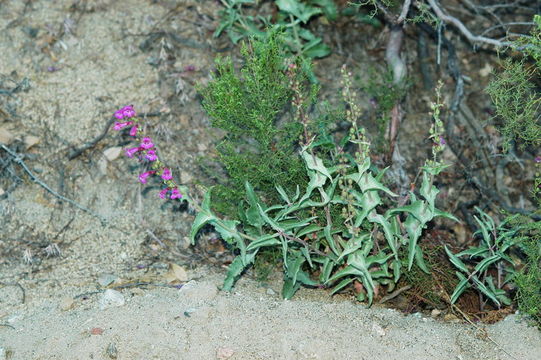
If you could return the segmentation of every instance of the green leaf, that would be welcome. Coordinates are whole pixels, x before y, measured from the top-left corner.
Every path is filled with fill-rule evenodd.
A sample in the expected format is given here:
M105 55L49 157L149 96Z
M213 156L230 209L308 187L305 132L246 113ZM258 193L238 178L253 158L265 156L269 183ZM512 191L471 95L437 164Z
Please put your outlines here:
M430 274L430 272L428 268L425 263L423 256L422 249L417 245L416 244L415 253L415 257L416 263L422 271L428 274Z
M363 174L358 182L358 184L361 189L363 193L369 190L377 190L382 191L393 197L397 197L398 195L394 193L375 179L372 174L373 173L368 172Z
M490 265L500 260L501 260L501 258L498 254L491 256L486 258L480 262L476 265L475 270L476 272L481 273L485 271Z
M320 43L316 44L312 44L308 47L303 49L302 53L309 58L315 59L316 58L322 58L328 56L331 52L331 48L325 44L323 43Z
M331 295L335 295L334 294L342 289L355 280L355 278L346 278L339 282L338 285L335 286L331 292Z
M310 18L315 15L322 13L320 9L304 4L296 0L276 0L276 6L282 11L293 15L304 23L307 23Z
M287 204L291 204L291 202L285 191L282 186L278 185L277 184L276 188L278 192L282 198Z
M475 276L473 276L472 279L478 289L486 296L497 305L500 306L500 303L495 294L491 291Z
M368 215L368 221L379 224L383 228L384 234L388 244L396 259L398 259L398 249L396 243L395 236L392 230L391 225L381 214L376 214L375 211Z
M330 258L326 257L323 262L323 266L320 275L320 281L325 284L328 280L333 269L334 265Z
M350 240L346 242L346 246L343 251L337 260L338 262L346 256L356 251L362 247L370 237L372 235L368 232L363 232L365 233L361 233L358 237L351 239Z
M309 169L314 170L320 173L326 177L332 182L332 178L328 170L324 165L322 160L316 156L311 154L306 151L303 151L302 154L304 160L305 160L306 164Z
M468 280L462 273L458 272L456 272L457 277L461 280L460 281L456 288L451 296L451 303L454 304L463 292L470 286L468 282Z
M300 288L301 284L294 281L290 278L286 278L284 281L282 289L282 298L286 300L287 300L291 299L298 290Z
M479 219L478 217L474 215L474 218L480 227L480 230L482 234L483 239L486 244L488 248L492 247L492 242L491 235L490 235L485 223L480 220Z
M338 15L338 10L336 5L334 1L332 0L311 0L312 3L319 5L322 9L325 16L328 20L333 21L337 19Z
M489 252L489 249L485 246L482 246L478 247L469 247L468 249L456 254L456 256L461 257L467 255L469 255L470 259L477 256L483 256Z
M239 222L235 220L222 220L218 221L213 219L212 224L217 232L219 233L223 240L230 244L234 244L235 242L242 241L240 236L236 228Z
M329 246L335 255L338 256L339 254L339 252L336 246L336 244L333 237L331 233L331 226L328 224L324 229L324 234Z
M248 264L245 265L242 260L240 256L237 256L229 266L225 281L224 280L223 291L231 291L234 285L238 278L244 270Z
M450 260L458 269L467 274L469 273L468 269L464 263L454 254L445 246L445 250Z
M274 235L265 235L252 242L246 247L246 251L250 251L257 250L262 247L279 245L281 242L275 237L279 236L276 234L272 234Z
M309 225L301 229L300 230L296 235L299 238L303 236L314 232L318 232L324 229L322 228L324 227L319 226L316 224L309 224Z
M215 216L211 213L210 208L210 190L205 193L201 206L202 210L197 215L193 223L191 228L190 235L191 244L194 245L195 243L195 237L200 229L206 224L215 219Z

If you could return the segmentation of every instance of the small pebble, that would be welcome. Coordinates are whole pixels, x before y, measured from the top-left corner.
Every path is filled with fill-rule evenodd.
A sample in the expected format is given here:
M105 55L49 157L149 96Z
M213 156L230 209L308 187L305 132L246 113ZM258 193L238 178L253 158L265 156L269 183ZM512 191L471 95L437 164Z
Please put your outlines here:
M60 304L60 309L63 311L68 311L74 308L75 302L72 297L66 297L64 298L63 298Z
M125 305L125 300L123 294L115 290L109 289L107 289L102 295L99 301L100 310L103 310L112 307L117 307Z
M113 343L109 343L108 347L107 345L106 353L110 359L117 359L118 355L118 351L115 344Z
M266 294L271 296L276 295L276 293L273 289L269 288L266 290Z
M223 347L218 349L216 354L216 358L220 360L225 360L231 358L234 354L234 350L230 348Z

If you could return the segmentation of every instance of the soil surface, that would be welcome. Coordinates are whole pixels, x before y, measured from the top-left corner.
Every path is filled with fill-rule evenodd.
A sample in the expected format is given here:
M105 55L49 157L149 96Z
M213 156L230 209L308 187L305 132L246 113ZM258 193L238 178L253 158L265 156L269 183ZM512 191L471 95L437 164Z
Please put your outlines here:
M276 276L261 284L248 272L230 294L219 291L230 256L212 234L204 234L196 247L190 247L187 236L194 213L183 205L161 202L157 197L159 183L144 188L137 181L138 165L123 156L121 148L129 146L129 139L111 131L94 143L88 144L104 132L114 110L132 103L140 114L146 114L147 130L159 145L161 158L169 164L178 180L197 191L200 158L211 155L219 133L211 129L208 117L203 113L194 86L209 81L215 55L236 50L226 39L212 39L220 6L214 1L145 1L141 0L49 1L0 1L0 142L19 154L33 176L12 162L0 178L0 359L451 359L540 359L541 333L513 314L493 325L467 324L451 314L416 314L405 316L398 311L354 302L349 294L330 297L327 291L303 289L290 301L280 300L280 279ZM356 72L368 57L364 45L377 50L378 38L351 41L344 35L334 55L317 63L316 74L321 75L324 98L332 99L337 92L340 64L348 62ZM401 151L405 158L422 159L427 125L419 122L424 108L409 112L409 126L403 130L410 142ZM0 157L5 165L9 156L0 149ZM44 185L66 198L61 199L45 189Z

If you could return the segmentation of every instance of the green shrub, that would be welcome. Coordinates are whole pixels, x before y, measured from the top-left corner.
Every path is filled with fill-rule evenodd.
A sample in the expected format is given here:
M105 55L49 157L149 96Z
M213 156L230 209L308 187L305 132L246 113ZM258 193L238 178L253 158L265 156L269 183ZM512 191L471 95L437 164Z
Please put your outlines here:
M216 75L206 88L200 89L203 99L203 106L211 118L212 125L225 131L225 136L217 147L220 162L228 174L227 179L219 179L219 185L213 189L213 208L229 217L236 218L239 203L244 199L244 183L249 182L257 193L262 195L266 201L276 201L275 186L282 186L288 194L294 193L297 185L303 186L308 182L301 161L295 153L299 137L303 129L301 124L293 122L285 113L286 106L290 103L293 94L290 85L290 79L285 70L284 54L281 49L279 35L275 33L265 42L253 41L243 44L241 53L244 61L239 73L235 70L231 59L218 59ZM280 124L281 117L286 119Z

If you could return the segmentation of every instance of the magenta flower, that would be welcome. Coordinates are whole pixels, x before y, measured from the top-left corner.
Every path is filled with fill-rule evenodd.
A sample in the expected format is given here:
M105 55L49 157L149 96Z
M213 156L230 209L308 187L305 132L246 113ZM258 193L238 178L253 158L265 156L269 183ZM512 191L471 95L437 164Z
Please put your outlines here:
M130 130L130 136L136 136L138 131L138 126L137 125L133 126Z
M149 137L144 137L142 140L140 147L144 149L150 149L150 148L154 147L154 145Z
M536 164L537 163L541 163L541 156L536 156L535 159Z
M133 148L125 149L125 154L130 158L132 158L135 154L141 150L141 148L139 147L135 147Z
M161 199L165 199L166 195L169 190L169 188L167 187L163 189L162 189L159 194L159 196Z
M122 120L124 118L123 109L119 109L121 110L117 110L114 114L114 115L117 119Z
M145 158L149 160L150 161L156 161L158 158L155 151L151 149L146 152Z
M118 131L128 126L133 124L132 120L127 122L115 122L115 124L113 128L114 130Z
M170 198L173 199L182 198L182 194L179 192L178 187L177 189L176 187L172 189Z
M130 118L135 116L136 114L133 108L133 105L128 105L130 106L125 106L124 108L120 110L122 113L124 117L126 117Z
M164 168L161 176L163 180L171 180L172 178L172 174L170 169L168 168Z
M148 171L139 175L139 179L141 183L146 184L149 176L155 173L154 171Z

